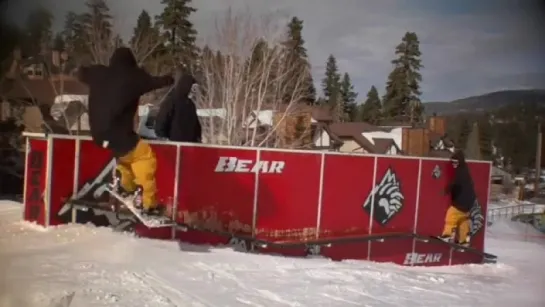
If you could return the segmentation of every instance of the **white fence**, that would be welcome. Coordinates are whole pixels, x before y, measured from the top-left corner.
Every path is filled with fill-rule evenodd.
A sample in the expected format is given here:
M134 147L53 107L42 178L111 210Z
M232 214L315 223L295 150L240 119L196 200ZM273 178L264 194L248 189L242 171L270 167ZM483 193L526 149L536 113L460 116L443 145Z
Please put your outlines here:
M544 212L545 208L545 205L530 203L523 203L521 204L510 205L498 207L492 207L488 209L488 225L494 224L495 221L506 220L511 221L516 216L526 214L517 219L518 223L512 224L507 228L500 227L502 233L494 232L495 235L505 239L511 237L519 240L531 242L538 242L542 243L545 239L545 235L534 232L537 230L544 232L545 226L545 220L538 218L532 214L538 215Z
M510 205L498 207L492 207L488 208L488 222L493 222L499 220L511 219L511 218L520 214L529 214L542 213L545 209L545 205L530 203L524 203L520 204Z

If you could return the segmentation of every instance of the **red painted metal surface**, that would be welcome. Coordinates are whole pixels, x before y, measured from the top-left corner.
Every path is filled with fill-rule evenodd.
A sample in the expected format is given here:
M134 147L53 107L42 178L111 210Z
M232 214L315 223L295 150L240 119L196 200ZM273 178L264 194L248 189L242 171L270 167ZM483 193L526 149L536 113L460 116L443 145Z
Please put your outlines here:
M159 201L174 209L177 222L197 225L206 229L248 236L272 242L301 242L393 233L416 233L422 235L438 235L442 230L445 212L450 204L443 190L454 173L451 164L446 160L393 156L349 155L257 149L182 145L164 143L152 145L157 157L157 180ZM65 201L74 193L97 199L107 196L99 190L101 184L109 182L114 163L111 153L86 140L52 137L51 201L48 206L51 226L67 221L57 216ZM349 259L361 259L392 262L408 265L441 265L480 262L483 258L470 253L451 252L448 246L420 241L407 237L377 241L362 241L321 247L321 254L336 260ZM47 170L46 159L37 170L35 156L33 164L27 163L26 176L25 218L45 225L45 210L31 210L31 206L45 207L43 200L32 199L30 193L38 188L44 190ZM487 210L490 163L469 162L475 188L484 214ZM197 244L227 244L230 238L208 232L192 230L175 232L177 239ZM170 238L172 229L151 230L139 225L136 230L139 235L155 238ZM41 153L47 158L47 139L29 138L30 154ZM288 249L261 248L266 250L287 255L304 255L305 249L301 247ZM484 251L484 228L473 239L472 244L477 250ZM76 151L76 140L81 144ZM77 187L74 191L74 179Z

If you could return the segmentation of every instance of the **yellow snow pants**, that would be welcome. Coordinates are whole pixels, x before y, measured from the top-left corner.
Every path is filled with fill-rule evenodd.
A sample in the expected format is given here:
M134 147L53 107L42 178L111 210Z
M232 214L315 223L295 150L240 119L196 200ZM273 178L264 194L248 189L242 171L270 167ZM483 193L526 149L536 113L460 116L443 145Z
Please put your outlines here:
M143 193L142 197L143 207L146 209L151 209L157 206L156 194L157 192L155 177L157 163L155 154L149 144L143 140L139 140L136 147L129 153L117 159L117 170L121 174L120 186L128 192L136 191L137 185L142 187Z
M442 235L445 236L451 236L455 228L459 232L457 233L459 242L463 242L467 240L467 237L470 231L470 226L469 213L463 212L451 205L448 209L446 213L445 219L445 223Z

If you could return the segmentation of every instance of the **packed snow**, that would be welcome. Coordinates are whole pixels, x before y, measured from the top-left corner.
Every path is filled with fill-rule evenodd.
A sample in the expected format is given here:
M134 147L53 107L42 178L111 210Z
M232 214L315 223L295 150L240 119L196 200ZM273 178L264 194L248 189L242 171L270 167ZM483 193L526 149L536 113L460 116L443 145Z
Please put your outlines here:
M21 203L0 202L0 307L63 306L62 298L73 293L71 307L118 306L179 306L261 306L265 307L286 306L394 306L398 307L413 306L508 306L545 307L545 268L544 264L545 240L539 232L511 222L498 222L487 228L487 251L498 255L500 263L492 265L472 265L432 268L405 267L389 264L360 261L335 262L320 258L291 258L238 252L226 247L196 246L169 241L148 240L114 232L108 228L98 228L87 225L65 225L48 229L21 221Z

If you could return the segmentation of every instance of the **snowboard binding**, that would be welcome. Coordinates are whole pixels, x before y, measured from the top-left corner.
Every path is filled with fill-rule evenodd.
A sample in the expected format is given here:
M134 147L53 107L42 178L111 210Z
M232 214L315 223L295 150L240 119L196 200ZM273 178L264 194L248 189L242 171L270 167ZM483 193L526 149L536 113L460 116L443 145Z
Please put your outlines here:
M136 190L133 193L133 201L134 207L142 211L143 209L143 189L141 186L137 186Z
M151 209L148 209L144 208L143 201L143 189L141 186L137 186L136 190L133 193L133 204L136 209L140 210L140 211L143 215L152 216L163 216L165 212L165 206L159 204L155 207Z
M449 235L442 235L438 237L440 239L448 243L455 243L456 241L456 237L457 229L455 228L453 228L451 234Z
M468 247L470 246L470 242L471 236L468 234L465 240L466 241L460 241L460 238L458 238L457 233L457 228L453 228L452 231L451 235L443 235L439 237L438 238L444 242L456 244L464 247Z
M110 188L115 192L123 196L123 197L127 197L130 196L130 193L125 190L121 185L121 181L122 177L120 172L117 170L116 169L113 175L112 182L110 185Z

